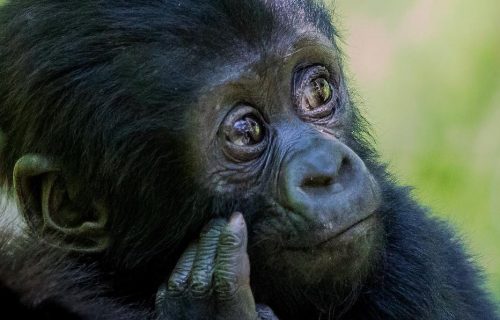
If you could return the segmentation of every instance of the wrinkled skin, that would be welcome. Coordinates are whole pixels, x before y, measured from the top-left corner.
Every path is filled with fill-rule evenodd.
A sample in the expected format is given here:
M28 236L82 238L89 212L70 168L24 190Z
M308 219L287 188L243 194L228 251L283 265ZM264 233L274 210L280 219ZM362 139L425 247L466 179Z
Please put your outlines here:
M250 285L250 265L246 250L247 246L247 229L242 215L238 213L232 216L229 222L220 219L214 220L203 230L198 241L192 243L180 258L167 283L160 288L157 297L157 310L161 319L207 319L228 320L233 319L252 320L259 319L268 320L277 319L269 308L264 306L256 307Z

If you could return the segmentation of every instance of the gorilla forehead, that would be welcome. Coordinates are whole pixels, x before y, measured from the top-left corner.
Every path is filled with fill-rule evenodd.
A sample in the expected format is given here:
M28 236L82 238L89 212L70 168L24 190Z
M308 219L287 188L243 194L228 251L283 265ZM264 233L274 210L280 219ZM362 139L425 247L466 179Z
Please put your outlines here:
M79 83L79 94L92 93L99 87L99 91L112 93L106 96L120 97L118 103L109 101L94 101L97 107L86 107L78 100L79 113L94 112L100 109L102 114L108 111L105 106L110 105L114 108L125 109L136 118L152 122L150 127L159 127L162 123L170 128L176 128L177 118L187 109L186 105L194 103L201 87L207 83L213 84L216 77L228 77L240 62L264 60L266 55L291 52L298 43L297 39L305 35L332 43L336 33L331 24L329 14L321 4L312 4L308 1L272 1L258 0L242 1L230 0L208 1L189 1L115 1L111 2L91 1L84 3L73 1L59 4L61 16L48 15L60 20L60 35L67 44L56 50L61 56L45 61L52 69L64 71L66 62L78 79L69 74L73 83ZM87 74L94 79L103 79L103 83L84 83ZM75 70L74 59L80 60L85 73ZM169 114L159 114L150 110L169 110ZM75 6L81 7L78 14L73 13ZM90 20L90 23L79 23L82 19ZM269 64L265 64L262 70L267 71ZM57 33L44 32L57 37ZM82 37L82 34L92 34L88 37ZM93 24L96 14L99 18Z
M105 195L110 193L125 194L131 185L142 184L136 187L152 197L150 186L158 187L168 183L164 178L167 170L171 181L175 180L175 164L185 160L180 158L187 148L183 140L186 121L183 117L191 117L198 98L197 94L215 73L223 74L227 71L221 67L232 61L240 61L250 54L260 57L275 48L277 43L292 51L296 39L312 30L326 39L334 39L335 31L329 23L328 13L319 5L312 5L307 1L262 1L258 0L180 1L151 0L87 1L71 0L54 2L49 5L29 0L25 1L30 4L4 29L4 37L11 45L2 49L7 61L15 61L8 66L1 65L0 75L22 85L5 92L6 101L16 106L17 111L1 117L0 124L8 137L22 131L26 133L7 155L6 161L1 165L7 172L11 171L17 158L29 150L37 150L42 153L59 155L59 160L68 172L78 174L82 184L94 188L90 193ZM31 115L29 119L22 118L27 114Z
M255 0L246 1L226 0L217 1L160 1L156 2L124 1L117 4L105 4L98 11L110 21L106 27L112 32L104 32L107 42L120 44L127 43L141 50L136 54L130 49L119 52L126 56L138 58L136 62L142 65L150 65L152 71L157 72L160 68L160 75L178 77L174 89L189 88L195 83L205 82L204 73L213 73L215 65L219 65L218 73L228 77L230 70L219 69L221 66L261 59L270 52L291 51L298 38L305 35L321 38L326 42L333 42L336 32L331 24L329 14L322 4L312 4L308 1L277 1ZM182 77L191 80L182 83ZM124 65L128 65L131 61L126 59ZM170 80L159 82L169 84ZM137 40L130 43L130 38ZM170 89L165 86L162 90Z

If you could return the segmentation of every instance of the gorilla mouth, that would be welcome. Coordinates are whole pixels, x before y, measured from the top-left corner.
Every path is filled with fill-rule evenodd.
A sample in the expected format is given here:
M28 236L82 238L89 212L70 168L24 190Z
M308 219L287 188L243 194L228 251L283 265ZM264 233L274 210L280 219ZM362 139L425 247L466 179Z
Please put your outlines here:
M374 213L370 213L369 215L342 229L333 229L333 230L325 228L318 230L310 230L307 235L302 236L292 239L285 244L285 248L289 250L300 250L314 248L334 247L339 242L350 241L358 236L366 233L372 226L376 217Z

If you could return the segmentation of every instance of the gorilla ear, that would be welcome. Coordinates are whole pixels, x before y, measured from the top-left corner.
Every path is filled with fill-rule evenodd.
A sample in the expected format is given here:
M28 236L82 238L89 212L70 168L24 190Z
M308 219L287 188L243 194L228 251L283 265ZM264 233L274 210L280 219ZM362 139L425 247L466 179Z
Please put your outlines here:
M14 170L14 185L17 195L19 207L31 230L41 237L50 244L67 250L81 252L99 252L105 250L109 245L109 234L106 227L108 218L108 211L103 205L95 203L82 205L78 200L78 184L73 186L65 181L60 169L51 159L40 155L31 154L24 156L17 161Z

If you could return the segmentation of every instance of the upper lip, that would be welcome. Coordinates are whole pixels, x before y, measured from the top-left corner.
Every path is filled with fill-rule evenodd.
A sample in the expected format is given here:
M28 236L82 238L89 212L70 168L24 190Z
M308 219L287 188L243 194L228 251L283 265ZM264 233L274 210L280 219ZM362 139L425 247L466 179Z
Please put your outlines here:
M336 229L318 228L310 229L302 235L296 236L285 242L285 247L289 249L301 249L315 247L319 246L322 244L340 236L349 230L356 227L363 222L373 217L375 215L372 213L352 223L345 227Z

